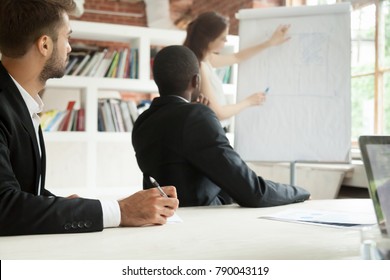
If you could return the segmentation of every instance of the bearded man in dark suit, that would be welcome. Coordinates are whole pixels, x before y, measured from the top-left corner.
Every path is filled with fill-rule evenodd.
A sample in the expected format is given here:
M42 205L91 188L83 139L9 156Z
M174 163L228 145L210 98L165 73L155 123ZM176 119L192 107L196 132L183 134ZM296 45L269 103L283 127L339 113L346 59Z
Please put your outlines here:
M126 226L140 226L150 224L164 224L178 206L174 186L163 188L169 197L162 197L157 189L138 192L120 201L88 199L80 198L76 195L65 197L57 197L45 188L45 178L46 164L45 147L38 114L42 110L43 104L38 94L43 90L48 79L63 77L70 50L69 38L72 31L68 14L74 10L76 4L71 0L2 0L0 7L0 51L2 55L0 63L0 235L44 234L53 233L76 233L100 231L107 227Z

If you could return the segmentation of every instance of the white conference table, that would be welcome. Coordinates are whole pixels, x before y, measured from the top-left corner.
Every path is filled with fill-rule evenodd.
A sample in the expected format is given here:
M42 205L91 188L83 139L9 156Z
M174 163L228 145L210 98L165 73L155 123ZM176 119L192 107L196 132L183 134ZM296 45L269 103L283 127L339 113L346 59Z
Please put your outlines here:
M313 200L291 205L267 208L242 208L235 205L228 206L179 208L177 212L182 219L183 223L174 223L161 226L152 226L137 228L113 228L94 233L17 236L9 237L0 237L0 259L4 260L27 259L42 259L77 260L81 259L96 260L127 260L131 259L138 260L154 259L179 260L255 260L264 259L269 260L356 259L360 259L360 229L326 227L322 226L262 219L258 217L281 211L285 209L301 209L339 211L346 211L358 214L363 213L375 216L371 200L367 199L336 199L334 200Z

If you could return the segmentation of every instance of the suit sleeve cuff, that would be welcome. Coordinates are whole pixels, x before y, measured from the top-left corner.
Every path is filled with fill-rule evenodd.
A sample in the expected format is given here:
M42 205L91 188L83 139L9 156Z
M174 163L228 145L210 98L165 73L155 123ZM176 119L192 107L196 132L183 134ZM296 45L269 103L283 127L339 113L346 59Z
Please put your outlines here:
M118 201L114 200L100 200L101 206L102 206L103 220L103 227L105 228L114 227L118 227L120 224L121 215Z

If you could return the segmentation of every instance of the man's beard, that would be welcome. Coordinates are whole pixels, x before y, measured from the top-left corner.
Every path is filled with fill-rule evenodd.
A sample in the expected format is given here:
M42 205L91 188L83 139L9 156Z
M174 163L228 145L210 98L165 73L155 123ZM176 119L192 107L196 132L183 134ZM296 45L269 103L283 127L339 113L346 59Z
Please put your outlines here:
M48 79L55 78L60 78L64 76L65 72L65 64L63 64L58 55L58 51L56 47L55 47L51 56L44 66L42 71L40 75L40 80L45 83Z

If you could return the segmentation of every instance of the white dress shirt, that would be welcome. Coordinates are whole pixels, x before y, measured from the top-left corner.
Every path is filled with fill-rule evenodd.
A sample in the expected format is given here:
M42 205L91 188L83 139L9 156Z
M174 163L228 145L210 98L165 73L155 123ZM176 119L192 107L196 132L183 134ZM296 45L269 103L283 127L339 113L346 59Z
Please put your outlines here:
M41 149L38 130L39 130L40 121L39 114L42 110L44 105L39 95L32 97L14 78L10 75L20 92L22 97L25 102L31 117L33 123L40 154L41 156ZM117 227L120 223L121 215L118 201L114 200L99 200L101 204L102 208L103 218L103 225L105 228L110 227ZM41 192L41 178L39 178L38 196Z
M201 64L208 78L211 88L216 99L220 106L224 106L228 104L223 88L223 84L210 63L202 60ZM229 126L232 122L232 118L221 120L220 121L222 127L229 127Z

